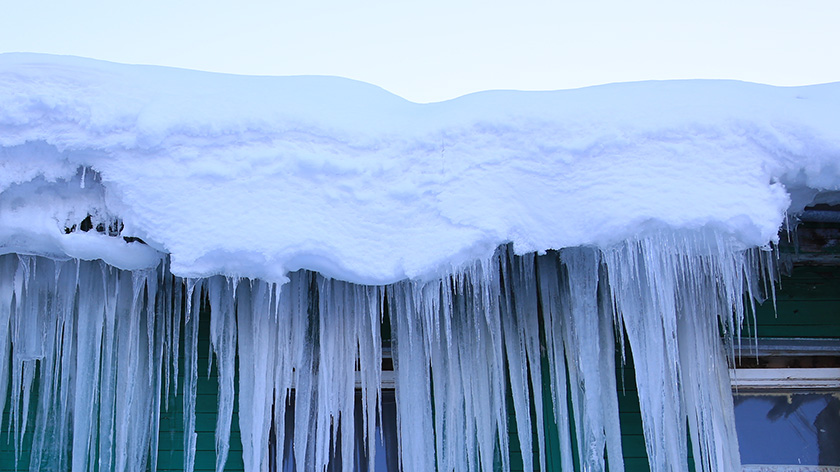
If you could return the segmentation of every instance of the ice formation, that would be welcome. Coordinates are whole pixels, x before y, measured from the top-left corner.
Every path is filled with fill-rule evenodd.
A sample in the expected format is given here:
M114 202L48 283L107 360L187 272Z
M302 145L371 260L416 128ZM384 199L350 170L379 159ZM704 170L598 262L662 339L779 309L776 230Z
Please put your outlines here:
M399 455L387 459L407 470L510 470L508 413L512 411L525 469L546 469L547 431L557 428L562 470L623 471L615 370L616 346L633 355L648 456L654 472L687 470L687 436L699 471L730 471L739 467L726 358L738 337L749 303L768 294L759 281L772 272L771 244L787 211L796 211L816 197L834 202L840 194L840 84L789 89L730 82L690 81L628 84L546 93L487 92L437 104L415 105L366 84L324 77L249 78L34 55L0 55L0 366L0 400L20 455L26 430L32 430L30 470L155 470L161 412L171 392L183 393L185 470L193 470L196 444L199 323L208 323L213 361L219 377L215 467L224 469L229 451L236 394L245 470L362 470L379 462L377 443L396 433ZM391 352L398 431L386 431L383 416L383 361Z
M195 452L195 414L198 328L202 299L209 301L210 335L219 375L216 470L223 470L227 456L234 399L235 355L239 355L239 422L246 470L266 470L273 459L278 470L321 470L340 457L340 464L358 464L357 444L364 444L364 457L375 464L375 427L381 419L382 316L388 316L392 327L400 461L405 470L509 470L508 409L513 408L518 431L537 431L534 444L529 434L519 434L525 470L545 469L545 402L551 403L560 436L563 470L572 470L575 459L589 470L608 470L623 470L615 376L615 335L625 331L636 362L637 378L652 471L686 470L686 420L703 470L732 470L739 463L727 369L718 325L731 336L743 317L743 294L760 293L755 285L769 252L733 250L717 235L670 234L622 243L606 249L572 248L543 255L516 256L507 247L436 282L404 281L386 286L365 286L334 280L306 271L292 272L286 285L217 276L200 280L175 278L165 265L153 270L123 271L103 263L16 255L0 256L0 323L9 328L0 333L0 360L13 367L0 386L4 399L11 379L9 412L18 447L32 408L37 412L30 467L82 470L154 470L160 411L177 374L181 323L184 330L184 371L185 470L191 470ZM285 425L292 394L294 398L293 458L267 454L272 430L275 444L287 444ZM363 428L358 432L354 426L356 388L361 388ZM542 397L542 382L550 382L550 398ZM541 451L538 465L532 462L532 450ZM579 446L573 457L572 434Z

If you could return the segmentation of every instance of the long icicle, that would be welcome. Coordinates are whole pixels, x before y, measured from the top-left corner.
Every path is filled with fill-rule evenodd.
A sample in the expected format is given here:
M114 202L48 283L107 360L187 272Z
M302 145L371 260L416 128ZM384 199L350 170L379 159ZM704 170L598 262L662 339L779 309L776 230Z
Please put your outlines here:
M161 412L168 394L183 391L184 470L195 470L199 324L204 299L210 303L210 340L219 371L219 412L216 432L217 470L223 470L230 441L236 356L239 360L239 420L246 470L261 471L271 467L267 445L273 441L274 466L280 470L373 467L379 440L385 439L381 366L383 351L380 329L386 309L392 335L399 460L387 453L387 462L408 470L510 471L508 412L514 410L524 466L546 468L546 420L541 413L552 404L560 442L560 468L572 471L576 460L586 470L623 470L615 377L615 340L626 335L634 358L648 454L653 472L683 470L687 463L686 437L690 437L698 467L705 472L731 470L739 466L724 345L731 350L747 312L744 297L761 297L758 278L772 272L770 254L735 246L725 235L664 232L605 248L571 248L542 255L514 255L511 246L501 247L492 257L466 266L437 281L404 281L385 287L358 286L305 271L293 272L285 285L220 277L182 280L171 275L166 264L149 271L122 272L101 262L55 261L34 256L0 255L0 329L0 361L12 368L0 371L0 393L8 393L9 429L14 431L15 460L21 459L25 429L34 425L30 467L127 471L155 469ZM178 374L179 351L183 348L185 368ZM552 394L542 396L544 381Z

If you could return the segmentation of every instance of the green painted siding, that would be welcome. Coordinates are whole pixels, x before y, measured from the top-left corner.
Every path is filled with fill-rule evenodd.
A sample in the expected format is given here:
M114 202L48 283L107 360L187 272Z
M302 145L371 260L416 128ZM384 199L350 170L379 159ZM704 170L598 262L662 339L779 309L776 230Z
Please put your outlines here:
M14 433L10 434L6 425L9 425L9 400L7 397L6 408L7 411L3 414L2 421L3 429L0 433L0 471L28 470L30 461L30 448L34 427L35 417L34 412L29 415L27 427L22 442L23 446L20 451L20 459L15 465L15 444Z
M648 459L645 446L639 400L632 360L628 353L627 363L622 367L621 358L617 359L618 381L619 416L622 439L622 451L624 455L625 470L635 472L649 471Z
M776 293L776 311L771 300L767 301L757 309L756 316L759 337L795 337L840 338L840 270L836 267L805 267L795 267L790 275L781 277L781 286Z
M202 312L199 328L198 361L199 378L197 388L196 411L196 425L197 441L195 467L195 472L204 472L215 471L215 431L217 416L217 401L218 383L215 362L207 377L210 347L209 340L209 312ZM182 355L180 360L178 390L177 395L171 394L168 403L169 409L161 412L160 440L157 464L158 470L162 472L183 470L184 459L183 406L183 386L184 360ZM232 472L244 470L238 416L238 401L235 401L231 427L230 450L225 469Z

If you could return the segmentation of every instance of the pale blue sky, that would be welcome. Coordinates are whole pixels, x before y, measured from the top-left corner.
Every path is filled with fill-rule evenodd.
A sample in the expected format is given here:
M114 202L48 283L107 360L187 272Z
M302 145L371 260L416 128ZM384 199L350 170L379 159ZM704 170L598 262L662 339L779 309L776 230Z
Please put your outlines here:
M316 74L345 76L373 83L414 101L437 101L484 89L558 89L621 81L679 78L727 78L782 85L820 83L840 80L840 4L835 0L730 0L726 1L642 0L531 0L509 1L483 0L301 0L297 1L133 0L77 0L70 2L30 0L6 5L0 18L0 52L21 51L76 55L129 63L156 64L212 71L265 75Z

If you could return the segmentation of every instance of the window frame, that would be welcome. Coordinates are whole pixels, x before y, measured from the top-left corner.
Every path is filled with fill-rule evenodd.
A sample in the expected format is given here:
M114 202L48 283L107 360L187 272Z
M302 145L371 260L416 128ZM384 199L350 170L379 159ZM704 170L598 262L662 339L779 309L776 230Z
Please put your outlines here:
M739 364L744 364L746 360L754 361L756 365L736 365L729 370L733 396L743 394L770 394L780 392L809 393L840 393L840 339L798 338L762 338L751 341L753 345L739 349L740 354L736 360ZM840 466L824 465L809 465L795 466L779 464L742 464L742 472L840 472ZM770 364L791 363L804 358L835 358L833 367L764 367L760 361L770 359L777 361Z

